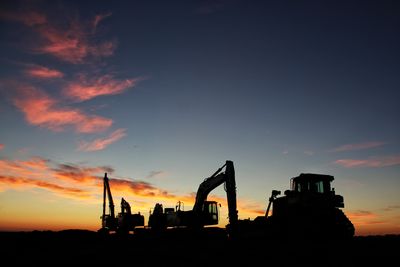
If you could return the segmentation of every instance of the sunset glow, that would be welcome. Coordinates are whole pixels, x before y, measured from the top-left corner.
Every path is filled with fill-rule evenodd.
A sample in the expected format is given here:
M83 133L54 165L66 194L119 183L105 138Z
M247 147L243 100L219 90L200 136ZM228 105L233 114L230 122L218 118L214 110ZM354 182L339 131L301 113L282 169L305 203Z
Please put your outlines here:
M400 234L400 114L399 65L400 59L399 20L389 3L358 5L296 3L292 6L266 1L158 1L98 1L5 1L0 12L1 32L0 115L0 196L1 202L0 231L83 229L96 230L100 229L103 195L103 177L107 172L117 211L122 197L130 203L133 212L143 213L147 224L149 212L157 202L172 208L181 200L186 211L192 209L198 186L228 160L233 160L236 174L239 219L252 219L265 213L272 190L286 191L290 186L290 179L302 173L332 174L334 191L345 198L344 212L355 225L357 235ZM228 204L223 185L211 192L208 198L221 204L220 228L228 224Z

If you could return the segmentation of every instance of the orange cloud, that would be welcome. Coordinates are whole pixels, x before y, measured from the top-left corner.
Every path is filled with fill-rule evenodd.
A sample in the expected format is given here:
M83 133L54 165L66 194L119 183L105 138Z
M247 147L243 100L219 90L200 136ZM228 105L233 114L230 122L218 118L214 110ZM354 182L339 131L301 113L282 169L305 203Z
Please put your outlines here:
M387 143L374 141L375 142L370 142L353 144L349 144L343 145L339 147L335 148L330 151L334 152L337 152L350 151L366 149L372 148L379 147L386 144Z
M400 156L387 156L385 157L377 157L366 159L340 159L335 161L334 163L341 166L348 168L361 167L370 167L375 168L391 166L396 165L400 165Z
M38 177L37 175L41 176L45 175L45 174L48 169L47 165L49 161L45 159L38 157L34 157L29 160L25 161L16 160L12 161L5 159L0 161L0 169L3 175L4 174L17 176L32 177Z
M88 80L85 75L81 75L77 82L70 82L67 87L63 91L66 96L77 101L83 101L88 100L94 98L98 96L109 95L114 95L122 93L129 88L134 87L139 80L139 78L135 79L118 80L114 79L111 75L105 75L100 77L96 79Z
M25 161L13 160L0 160L0 187L2 190L13 189L28 190L33 187L47 190L61 197L90 201L99 200L102 192L103 182L103 176L105 172L112 174L114 169L107 166L90 167L76 164L57 164L49 160L37 157ZM183 201L186 207L193 205L195 200L195 192L184 195L177 195L156 186L150 183L138 180L114 178L110 177L110 183L111 189L114 196L134 197L136 204L141 203L140 205L145 209L149 208L157 202L164 202L168 205L173 205L179 201ZM239 216L245 216L247 217L261 215L265 212L261 206L241 199L238 203ZM216 201L227 207L226 197L222 197L211 195L207 199Z
M362 210L358 210L356 211L352 211L346 212L346 216L348 217L355 227L357 232L358 233L362 233L372 226L379 225L388 223L386 222L388 221L381 218L379 218L377 214L370 211Z
M56 184L38 180L26 178L21 177L7 176L0 175L0 183L4 183L15 187L26 186L34 186L40 188L46 189L57 193L68 194L72 194L81 197L87 197L89 193L84 190L76 188L70 187L64 187Z
M126 130L124 129L117 129L117 130L110 134L107 138L103 138L95 139L94 141L90 142L84 142L84 141L79 144L78 150L85 151L97 151L105 149L107 147L113 143L116 142L125 136L126 136Z
M96 199L101 194L103 185L103 176L104 172L111 173L115 172L112 168L107 166L89 167L71 164L58 164L53 169L51 165L55 164L48 160L40 158L34 158L24 161L0 160L0 168L2 173L0 175L0 183L2 189L6 190L10 188L17 189L28 189L32 187L42 188L64 197L73 198L87 198ZM113 194L142 198L162 200L174 200L176 196L145 181L110 178L110 184Z
M59 107L57 101L41 91L30 85L17 85L19 94L14 100L15 106L25 114L26 121L31 124L47 128L54 131L62 131L67 126L73 126L77 132L84 133L91 133L104 131L112 125L113 120L98 116L90 116L78 109L69 107Z
M96 167L86 167L77 165L69 164L58 164L57 167L52 169L55 178L65 181L69 182L80 183L87 183L98 182L100 178L99 178L98 174L104 174L105 172L109 173L113 173L114 169L110 167L106 166Z
M35 65L31 65L25 72L27 75L36 78L48 79L55 78L61 78L65 75L63 73L59 71L54 69L50 69L42 66Z

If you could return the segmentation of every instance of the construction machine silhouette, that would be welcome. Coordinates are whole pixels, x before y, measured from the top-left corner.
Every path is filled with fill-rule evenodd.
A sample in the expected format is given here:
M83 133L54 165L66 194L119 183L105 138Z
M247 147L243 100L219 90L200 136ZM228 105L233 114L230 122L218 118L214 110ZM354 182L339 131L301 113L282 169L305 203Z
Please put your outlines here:
M102 223L102 228L98 230L101 233L105 233L107 234L112 231L121 234L126 234L130 232L130 231L134 231L136 227L140 226L144 226L144 216L139 213L135 214L132 214L130 205L123 197L121 200L121 211L116 218L115 216L114 205L113 199L109 182L109 179L106 172L104 177L103 196L103 212L101 217ZM109 213L106 215L106 204L108 198L109 209Z
M240 220L239 225L227 225L228 232L234 232L233 235L238 233L240 236L280 238L284 238L313 239L317 238L324 239L347 239L353 237L355 230L353 225L340 208L344 208L344 199L342 195L337 195L331 185L334 177L330 175L307 173L303 173L298 176L291 179L291 189L285 191L283 197L278 197L281 192L277 190L273 190L264 216L259 216L252 220ZM230 228L239 228L236 231L230 230ZM272 206L272 211L270 216L270 210Z
M225 164L209 177L204 180L200 185L197 191L194 205L192 210L186 211L182 210L182 202L178 202L175 208L166 208L164 209L162 204L156 203L154 208L149 217L149 227L154 230L163 230L169 227L187 227L193 229L199 229L209 225L217 225L219 222L219 216L218 203L214 201L208 201L207 197L209 193L220 185L224 184L227 197L229 216L229 221L232 225L236 225L238 219L236 197L236 192L235 173L233 163L232 161L227 160ZM224 173L222 170L225 169Z
M229 160L212 175L201 183L197 191L195 202L192 210L183 212L180 201L175 208L163 208L161 203L156 204L149 218L149 227L156 230L162 230L168 227L186 227L197 229L210 225L216 225L219 221L218 204L214 201L207 201L208 194L219 185L224 184L227 197L229 223L226 227L226 233L228 237L233 239L250 238L300 238L304 239L313 238L330 238L343 239L353 237L355 229L353 225L340 208L344 208L344 199L342 195L337 195L331 185L334 177L330 175L305 173L291 179L291 189L285 191L284 196L278 197L281 191L273 190L264 216L258 216L254 220L246 219L238 219L235 173L233 162ZM221 171L225 168L225 172Z

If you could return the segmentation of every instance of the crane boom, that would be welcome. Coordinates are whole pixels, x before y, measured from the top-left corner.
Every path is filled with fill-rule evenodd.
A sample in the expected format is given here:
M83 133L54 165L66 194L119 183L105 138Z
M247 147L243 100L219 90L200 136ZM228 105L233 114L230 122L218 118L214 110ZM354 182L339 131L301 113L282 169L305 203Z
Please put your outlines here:
M109 180L107 176L107 173L105 173L104 180L103 200L103 216L105 216L105 208L107 200L107 196L108 198L110 212L110 216L114 218L115 217L114 204L109 183Z

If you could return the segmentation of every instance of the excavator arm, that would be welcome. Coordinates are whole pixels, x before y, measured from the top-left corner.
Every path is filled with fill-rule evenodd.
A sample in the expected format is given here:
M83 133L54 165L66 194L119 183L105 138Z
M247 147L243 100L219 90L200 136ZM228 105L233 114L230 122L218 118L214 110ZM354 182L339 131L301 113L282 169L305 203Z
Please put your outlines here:
M200 185L197 191L195 203L192 211L196 214L201 214L205 202L209 193L217 187L224 183L225 183L225 190L227 195L229 218L230 224L236 224L238 217L237 213L236 192L236 187L234 166L232 161L226 161L226 163L220 168L211 176L203 181ZM225 172L222 172L223 168L225 168Z
M114 218L115 217L114 204L113 200L109 183L109 180L107 176L107 173L105 173L104 180L103 200L103 215L104 217L106 210L106 208L107 196L108 198L110 212L110 216Z
M124 214L131 214L131 208L129 203L123 198L121 200L121 213Z

